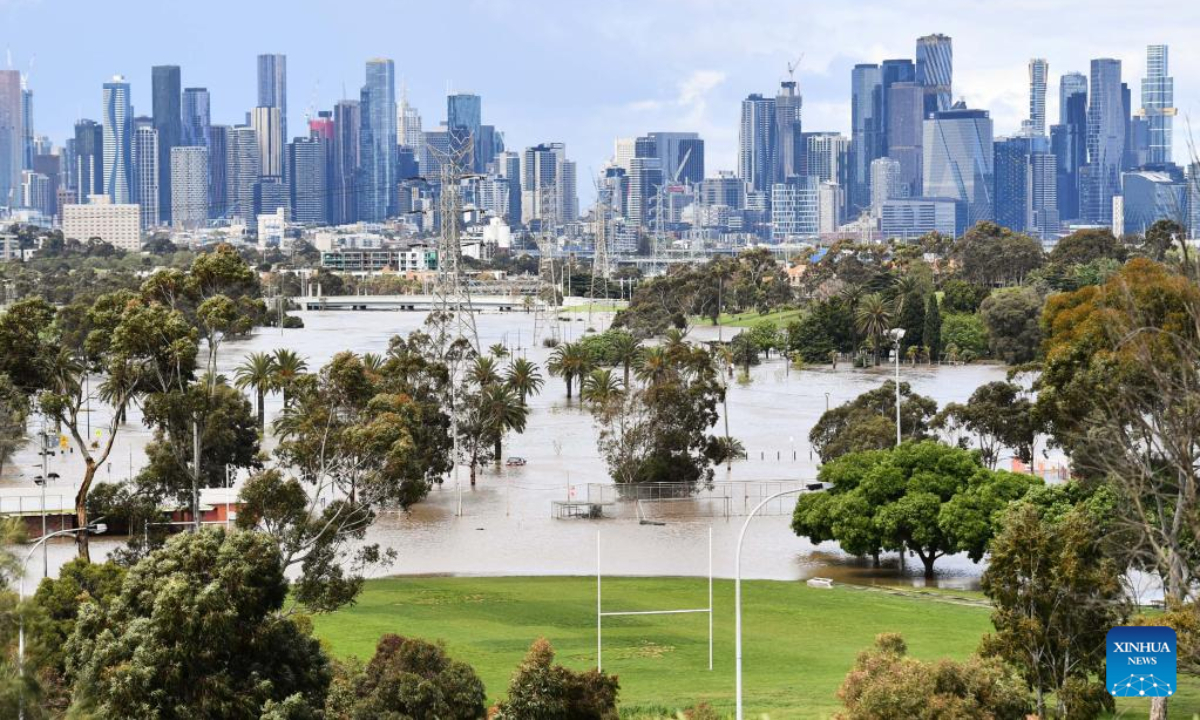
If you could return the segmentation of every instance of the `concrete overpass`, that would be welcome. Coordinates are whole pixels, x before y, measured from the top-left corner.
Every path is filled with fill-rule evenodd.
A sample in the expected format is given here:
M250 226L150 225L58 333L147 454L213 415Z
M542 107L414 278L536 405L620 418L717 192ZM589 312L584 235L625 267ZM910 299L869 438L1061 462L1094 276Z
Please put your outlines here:
M292 298L304 310L406 311L429 312L439 305L439 297L431 294L405 294L403 295L371 295L311 296ZM526 303L539 302L526 295L502 295L472 294L470 298L471 304L476 311L517 312L532 310L534 305Z

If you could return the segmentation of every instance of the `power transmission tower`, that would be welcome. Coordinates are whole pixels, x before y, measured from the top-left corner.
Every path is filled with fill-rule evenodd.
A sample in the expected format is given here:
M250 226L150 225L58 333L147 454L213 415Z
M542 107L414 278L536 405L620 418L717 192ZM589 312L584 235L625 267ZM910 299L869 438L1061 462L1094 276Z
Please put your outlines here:
M544 328L550 332L549 338L556 344L561 340L557 318L561 280L560 274L555 262L555 254L557 241L554 232L556 224L558 201L557 182L553 184L544 184L536 190L540 197L539 208L540 231L537 243L539 250L539 279L534 322L534 343L538 341L541 332Z
M596 180L597 202L593 211L594 237L594 245L588 309L588 327L592 327L592 312L595 296L597 279L603 283L605 299L608 299L608 280L611 274L608 241L608 224L609 220L608 199L605 188Z
M465 142L444 152L429 145L429 151L440 159L440 229L437 245L437 273L433 288L434 305L437 309L438 339L443 356L449 351L452 344L464 339L477 354L480 347L469 283L463 275L461 261L462 181L476 176L467 171L466 163L471 151L471 142L469 138Z

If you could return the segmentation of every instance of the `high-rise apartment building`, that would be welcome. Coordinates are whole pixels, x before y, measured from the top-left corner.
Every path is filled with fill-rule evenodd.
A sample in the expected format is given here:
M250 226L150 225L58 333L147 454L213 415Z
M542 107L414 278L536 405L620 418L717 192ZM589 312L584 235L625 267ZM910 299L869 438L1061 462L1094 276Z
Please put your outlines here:
M887 120L888 156L898 162L900 179L908 187L907 196L917 197L922 195L922 182L924 102L924 88L913 82L898 82L892 84L887 93Z
M918 38L916 46L916 82L925 88L925 117L934 112L951 110L952 104L953 51L951 38L941 34L934 34Z
M252 126L242 125L229 128L226 137L226 152L225 175L227 216L240 219L249 225L255 221L255 186L258 179L261 166L260 147L255 130Z
M947 111L934 113L924 124L923 153L923 191L925 197L950 198L965 202L968 227L982 220L993 220L993 181L994 167L993 126L988 111L967 108L960 106Z
M133 129L133 111L130 98L130 84L119 74L103 85L103 191L115 205L134 204Z
M1147 47L1147 72L1142 84L1142 113L1148 125L1148 149L1147 164L1162 165L1173 161L1173 120L1176 113L1173 100L1173 78L1168 73L1168 47L1164 45L1152 45Z
M269 107L278 108L280 120L280 136L285 140L289 137L287 133L287 79L286 56L282 54L262 54L257 57L257 107ZM282 163L282 151L280 160Z
M366 62L366 81L361 91L360 180L358 188L358 220L380 223L396 211L398 188L395 175L397 152L397 107L395 95L394 62L389 59L376 58Z
M871 167L871 207L873 212L877 214L885 201L892 199L901 199L909 196L909 185L902 180L900 163L893 158L883 157L873 161Z
M1047 84L1049 67L1047 61L1041 58L1034 58L1029 61L1028 69L1029 79L1029 117L1022 125L1023 134L1027 135L1042 136L1046 134L1046 104Z
M771 237L774 242L808 239L816 236L820 230L819 180L812 176L794 176L784 183L777 183L772 186L771 207Z
M280 109L276 107L260 106L253 109L251 116L251 125L254 129L259 146L260 167L259 175L266 177L285 177L284 157L286 145Z
M160 158L158 133L154 119L147 117L139 117L134 120L133 162L134 168L134 190L133 201L139 204L141 228L147 229L161 225L162 212L159 206L161 199L159 162Z
M231 129L229 125L210 125L208 129L209 195L209 219L225 218L228 211L228 199L229 193L227 184L229 153L229 137Z
M332 186L334 202L332 224L345 224L353 222L358 219L358 197L357 193L361 146L360 136L362 121L359 101L343 100L336 104L334 110L334 137L333 158L334 171Z
M152 68L152 101L153 127L157 135L158 154L156 164L158 171L157 185L158 191L157 207L159 215L153 223L143 223L144 227L160 224L169 224L171 219L171 149L181 144L183 139L181 72L180 66L156 66ZM142 197L143 207L146 201Z
M398 109L398 140L401 145L412 148L419 155L423 147L422 119L418 109L409 104L405 87L402 91Z
M320 137L298 138L289 144L289 169L292 216L295 223L306 225L325 225L329 224L327 199L329 191L327 172L328 141Z
M205 226L208 217L209 163L209 151L207 147L189 145L173 148L171 155L172 193L172 226L179 229L194 230Z

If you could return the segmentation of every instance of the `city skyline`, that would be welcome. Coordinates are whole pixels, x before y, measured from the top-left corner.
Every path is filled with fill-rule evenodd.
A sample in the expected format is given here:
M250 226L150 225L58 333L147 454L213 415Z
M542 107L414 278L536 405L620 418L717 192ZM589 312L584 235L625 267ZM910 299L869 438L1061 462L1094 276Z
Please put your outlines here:
M671 24L673 3L621 4L622 10L570 7L550 15L547 3L471 2L452 54L439 46L435 33L409 33L402 43L371 26L390 23L347 24L355 14L391 14L411 23L451 22L444 11L357 0L331 18L302 12L270 13L275 31L265 36L256 20L271 9L239 6L239 23L222 22L221 2L202 13L133 2L71 8L84 28L103 21L103 13L138 10L129 43L113 43L88 33L62 39L94 60L83 72L62 53L51 54L36 42L37 33L9 33L4 39L13 57L12 67L26 73L35 96L35 130L59 142L72 135L76 120L100 118L100 85L113 75L122 74L130 82L134 112L151 114L151 66L180 65L183 86L209 89L212 123L239 124L258 101L258 56L276 53L286 55L290 138L301 133L307 111L330 109L339 98L357 99L364 62L375 54L394 59L396 79L430 130L445 119L446 91L478 93L488 122L505 131L507 147L520 148L544 142L565 142L585 178L598 171L611 155L613 139L657 130L698 132L706 141L708 175L737 167L738 121L742 99L753 92L773 96L790 63L805 53L795 78L804 97L803 129L850 133L850 70L854 64L913 57L915 38L939 32L954 38L953 99L990 112L997 137L1017 134L1029 110L1028 59L1045 58L1049 64L1046 117L1058 118L1059 77L1071 71L1089 73L1092 58L1110 57L1122 60L1122 77L1137 91L1146 72L1146 45L1170 44L1177 109L1175 161L1187 160L1187 117L1200 107L1200 83L1189 82L1187 68L1199 66L1200 50L1186 43L1186 22L1156 23L1163 13L1200 18L1200 10L1149 1L1136 9L1088 6L1074 2L1010 5L1002 11L981 5L967 18L934 5L903 2L873 5L858 12L801 4L819 14L773 12L770 3L750 3L734 12L705 2L688 6L689 24ZM50 23L59 1L0 0L0 24L10 29ZM495 38L506 33L538 33L541 27L547 42L537 49L513 47L497 56ZM137 33L139 27L167 27L164 11L192 30L188 36ZM213 53L204 36L218 32L236 52ZM655 41L668 51L647 65ZM591 182L580 182L581 195L591 198ZM588 93L569 91L586 80Z

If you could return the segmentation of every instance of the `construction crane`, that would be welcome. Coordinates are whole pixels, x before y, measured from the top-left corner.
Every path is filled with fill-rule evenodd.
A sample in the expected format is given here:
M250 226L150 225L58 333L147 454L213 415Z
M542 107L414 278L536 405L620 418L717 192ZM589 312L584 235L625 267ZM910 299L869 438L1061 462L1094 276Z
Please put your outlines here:
M787 65L788 76L790 81L794 82L794 73L800 66L805 56L803 51L794 62L788 62Z

